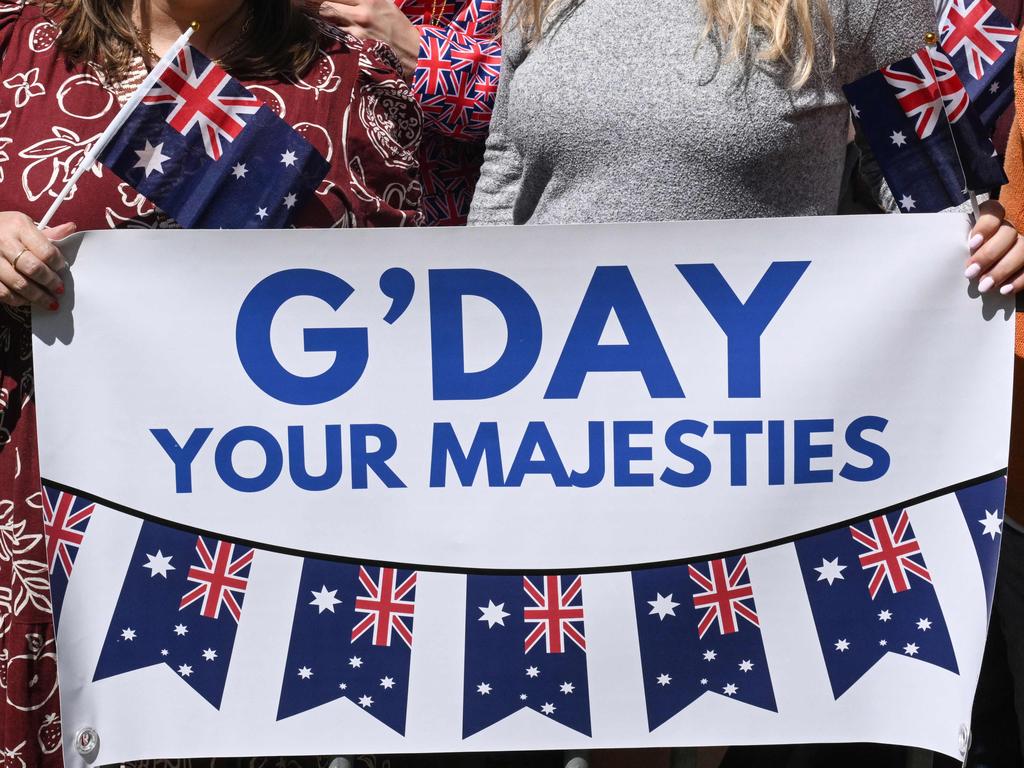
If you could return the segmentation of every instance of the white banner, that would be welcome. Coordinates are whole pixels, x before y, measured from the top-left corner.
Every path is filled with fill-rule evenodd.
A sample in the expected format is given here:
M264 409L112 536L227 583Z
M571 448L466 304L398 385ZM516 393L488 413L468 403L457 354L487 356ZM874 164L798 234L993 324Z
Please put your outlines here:
M82 727L98 732L100 762L160 756L437 751L861 740L907 743L959 755L977 676L1000 534L1012 367L1012 301L974 295L961 276L968 222L957 214L440 231L113 232L77 238L68 298L58 314L34 316L40 455L51 546L66 747ZM895 719L875 706L881 694L905 715Z

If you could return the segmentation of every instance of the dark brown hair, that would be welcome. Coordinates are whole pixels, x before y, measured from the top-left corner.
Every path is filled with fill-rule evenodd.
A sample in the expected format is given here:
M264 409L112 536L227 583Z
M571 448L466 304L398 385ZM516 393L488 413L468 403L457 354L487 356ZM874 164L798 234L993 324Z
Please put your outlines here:
M252 12L252 22L244 41L221 63L235 76L250 79L274 79L301 75L317 57L318 35L314 22L298 9L293 8L291 0L246 0ZM125 71L136 54L146 49L132 20L133 0L49 0L46 4L62 31L58 40L61 49L74 63L94 62L110 77L115 79Z

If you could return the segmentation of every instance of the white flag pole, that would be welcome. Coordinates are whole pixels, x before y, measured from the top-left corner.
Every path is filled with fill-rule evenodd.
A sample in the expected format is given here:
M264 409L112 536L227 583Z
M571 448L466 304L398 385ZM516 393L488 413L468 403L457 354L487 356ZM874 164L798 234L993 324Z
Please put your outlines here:
M156 82L159 76L187 44L198 25L194 21L155 65L86 154L72 176L55 199L46 213L37 225L40 230L46 228L59 208L83 175L95 165L99 156L113 137L123 126L127 119Z

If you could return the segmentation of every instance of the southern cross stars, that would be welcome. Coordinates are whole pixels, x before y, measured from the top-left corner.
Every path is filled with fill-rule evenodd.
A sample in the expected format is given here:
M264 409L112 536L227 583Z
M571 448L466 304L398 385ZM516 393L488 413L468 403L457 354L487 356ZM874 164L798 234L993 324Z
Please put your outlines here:
M482 695L487 695L491 693L491 687L489 683L481 682L477 687L477 692Z
M892 612L888 610L881 610L878 615L878 619L883 622L889 622L892 618Z
M176 568L170 564L173 556L163 556L162 551L158 549L155 555L146 554L148 562L141 567L151 570L151 577L160 576L166 579L168 572Z
M358 702L361 707L367 708L371 707L373 703L373 698L367 695L365 695L360 697Z
M536 666L532 666L526 669L526 673L528 677L532 678L536 678L539 674L539 670Z
M202 654L204 659L204 660L211 661L215 660L217 657L217 653L213 648L209 648L204 650Z
M133 641L137 637L135 630L131 628L125 628L121 633L122 639L129 641Z
M132 168L143 168L146 179L154 172L163 173L162 164L171 158L162 153L163 143L158 144L154 146L147 140L144 150L134 150L139 159Z
M504 626L503 619L511 615L504 611L504 603L495 605L490 599L487 607L478 607L482 614L478 620L487 622L489 629L497 625Z
M830 587L835 580L844 580L842 572L847 566L838 564L838 557L830 561L822 559L822 565L813 569L819 573L818 581L827 581Z
M359 656L354 656L349 659L349 665L354 668L358 668L362 666L362 660Z
M849 641L845 639L839 639L835 644L835 649L840 652L844 652L849 649L850 645Z
M746 673L752 670L754 665L750 660L743 660L739 665L739 670Z
M891 141L895 146L900 147L904 146L906 143L906 138L902 132L898 131L894 131L890 137Z
M186 625L181 624L177 624L174 629L175 634L179 636L183 636L188 633L188 629Z
M985 517L977 522L983 526L982 535L988 535L993 540L1002 533L1002 519L999 515L998 510L994 511L984 510Z
M298 675L301 679L305 680L310 679L313 675L311 668L307 667L301 667L298 671Z
M244 178L247 172L247 166L243 163L237 163L232 169L232 175L237 179Z
M910 195L905 195L901 197L899 204L905 211L909 211L916 207L916 201Z
M294 166L297 159L295 153L289 150L281 155L281 163L288 167Z
M283 199L283 203L286 208L290 209L294 207L297 201L297 195L293 193L290 193Z
M546 715L552 715L556 709L556 706L550 703L545 703L541 708L541 712Z
M922 618L917 621L916 625L918 629L922 631L926 631L930 629L933 623L927 618Z
M660 674L657 679L657 684L661 686L666 686L670 684L672 679L670 675L666 674Z
M318 615L323 613L325 610L334 613L334 606L343 602L336 598L337 589L328 591L326 585L323 585L320 591L310 591L314 598L309 605L318 607Z
M269 214L267 208L263 207L259 207L257 211L256 216L262 220L268 217Z
M656 599L647 603L652 607L649 615L657 615L662 621L666 615L675 616L674 609L681 604L672 601L673 595L663 596L659 593L657 593Z
M728 696L732 696L736 694L738 690L737 686L731 683L723 686L723 693Z
M186 678L193 674L193 671L191 666L187 664L182 664L184 665L179 666L177 671L182 677Z
M380 686L386 690L389 690L394 687L394 679L387 676L382 678L380 682Z
M560 687L560 689L563 694L570 694L574 692L574 685L569 682L563 682Z
M703 653L703 659L710 662L714 660L718 657L716 651L709 649Z
M910 656L914 656L919 652L919 647L914 643L909 643L903 647L904 653Z

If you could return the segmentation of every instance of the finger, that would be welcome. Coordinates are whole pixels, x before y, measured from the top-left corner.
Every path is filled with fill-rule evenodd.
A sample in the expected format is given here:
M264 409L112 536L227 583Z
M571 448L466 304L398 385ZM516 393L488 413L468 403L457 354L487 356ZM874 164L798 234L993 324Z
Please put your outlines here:
M1024 240L1018 234L1014 243L998 260L993 266L978 282L978 289L980 293L985 293L994 288L998 288L1000 292L1004 295L1012 291L1012 285L1007 289L1007 284L1012 282L1015 276L1024 269Z
M51 242L49 238L36 228L32 222L26 218L18 225L15 235L21 242L22 247L27 247L34 256L46 266L55 265L62 269L64 265L63 258L55 245Z
M42 231L43 235L52 241L60 240L71 235L77 230L77 226L72 222L68 222L63 224L47 228Z
M0 282L0 304L5 304L9 306L17 307L26 306L29 302L13 292Z
M56 272L36 257L30 250L20 256L13 265L16 271L36 284L43 287L52 295L61 295L64 291L63 282Z
M969 279L985 274L995 266L996 262L1009 252L1017 241L1017 231L1011 226L1005 223L979 247L974 251L969 260L964 275Z
M1013 279L1005 283L1000 289L1000 294L1004 295L1011 294L1015 295L1024 291L1024 270L1014 276Z
M971 230L969 238L969 246L973 251L996 234L1003 222L1005 213L1001 204L995 200L987 200L978 207L980 212L974 226Z
M7 260L3 258L0 262L0 283L10 291L26 301L51 310L56 310L59 306L56 300L40 287L15 270Z
M370 39L368 31L364 28L358 25L352 24L346 24L344 25L339 25L340 29L350 34L360 40L365 40Z

